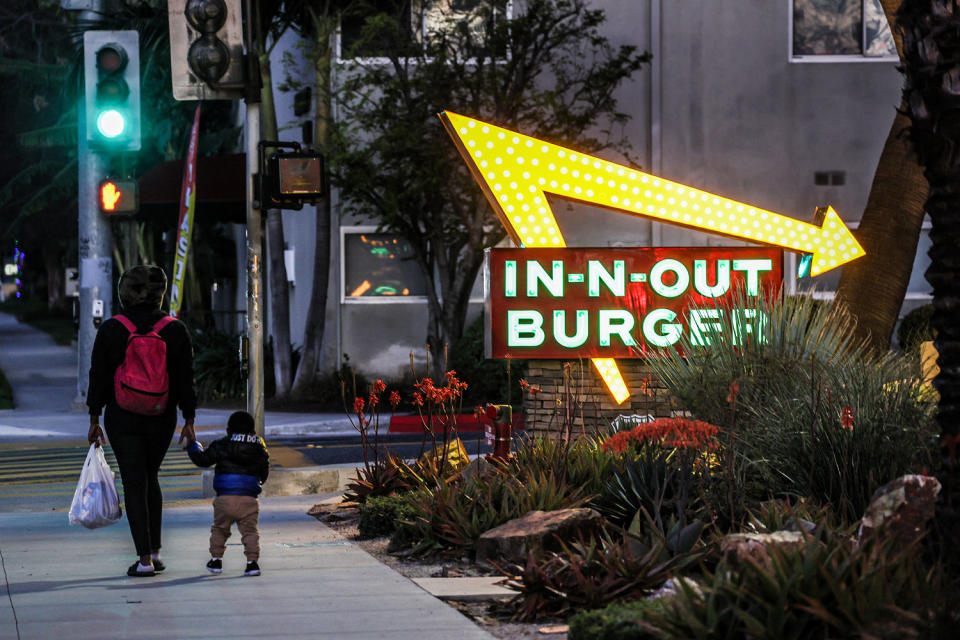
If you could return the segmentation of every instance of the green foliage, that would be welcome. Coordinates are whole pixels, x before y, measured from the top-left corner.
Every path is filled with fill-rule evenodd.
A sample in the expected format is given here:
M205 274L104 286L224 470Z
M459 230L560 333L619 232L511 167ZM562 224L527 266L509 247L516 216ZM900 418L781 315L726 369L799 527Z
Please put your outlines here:
M0 370L0 410L14 409L12 389L2 370Z
M520 592L512 604L518 619L530 621L543 617L563 616L578 610L603 607L619 599L635 599L647 595L659 587L672 575L695 563L704 553L703 547L694 551L693 546L681 552L669 551L665 537L658 537L651 546L633 544L630 538L613 539L609 534L583 537L569 545L560 541L561 551L538 553L532 549L524 567L510 566L503 572L511 578L506 585Z
M920 343L934 339L934 332L930 325L930 321L934 308L932 304L926 304L914 309L904 316L897 329L897 341L901 351L907 352L917 349Z
M803 495L822 502L830 502L850 521L861 516L874 490L891 479L929 463L934 441L930 404L922 401L919 392L919 361L914 357L871 353L865 344L855 342L851 320L840 307L800 297L772 303L762 298L738 301L733 308L757 308L766 321L754 323L744 345L735 344L734 314L721 308L720 330L709 333L710 348L692 345L688 336L650 360L651 365L677 401L701 420L728 427L721 439L734 445L723 453L722 465L732 461L736 470L729 475L736 480L735 493L752 500L764 500L769 493ZM739 384L734 413L730 400L733 381Z
M930 576L915 548L894 552L889 543L856 545L846 534L826 532L822 538L811 536L801 548L790 550L775 546L768 548L770 563L745 562L734 571L723 560L714 573L705 570L706 583L700 590L682 581L678 595L667 603L662 611L650 611L637 625L661 637L673 639L774 638L787 640L805 638L915 638L932 616L935 598Z
M638 621L643 620L649 611L660 612L663 608L665 602L662 598L631 601L622 601L614 602L602 609L585 611L573 615L569 620L568 640L657 640L660 636L642 630L638 626Z
M228 398L237 398L244 395L246 387L246 377L239 364L239 337L215 331L194 331L192 335L194 354L194 373L198 397L201 404L207 401Z
M613 46L603 34L604 12L588 8L588 0L529 0L506 14L506 0L478 0L465 16L455 14L430 25L430 29L411 33L409 17L385 12L382 3L360 1L356 15L364 17L356 44L345 51L345 58L372 51L382 57L377 60L354 58L342 74L337 96L341 118L332 129L331 167L343 201L344 213L376 218L384 229L403 234L412 245L431 300L428 339L436 354L444 341L454 342L462 334L469 294L482 264L484 250L503 239L505 232L435 114L448 110L493 120L499 125L593 152L611 146L627 149L619 127L629 117L617 110L616 89L650 59L632 46ZM415 10L414 23L421 21L423 8Z
M566 441L556 439L521 436L513 458L509 464L507 472L521 478L541 470L548 470L558 478L573 486L582 488L587 495L598 495L603 489L604 481L614 469L616 457L601 448L599 438L587 437Z
M399 521L408 520L414 517L415 513L408 501L399 496L379 496L371 497L361 506L358 527L360 537L365 539L379 537L393 533Z
M526 372L526 360L487 360L484 355L484 320L482 314L470 324L459 341L451 348L449 368L455 370L462 379L469 381L469 386L463 394L463 407L470 408L489 403L498 404L509 403L515 405L520 404L523 396L520 383ZM510 366L509 389L507 370Z
M461 483L445 483L406 496L416 513L412 521L401 523L392 541L393 548L400 548L401 541L409 548L406 553L414 555L441 550L472 551L482 533L534 510L548 511L582 506L589 497L582 488L566 482L551 470L525 469L521 475L513 475L509 470L493 472L473 477Z
M357 477L352 479L347 485L347 490L344 495L345 500L366 504L368 500L379 497L390 496L410 489L410 484L397 461L389 455L378 456L372 461L357 469ZM369 444L365 441L364 446L368 448Z

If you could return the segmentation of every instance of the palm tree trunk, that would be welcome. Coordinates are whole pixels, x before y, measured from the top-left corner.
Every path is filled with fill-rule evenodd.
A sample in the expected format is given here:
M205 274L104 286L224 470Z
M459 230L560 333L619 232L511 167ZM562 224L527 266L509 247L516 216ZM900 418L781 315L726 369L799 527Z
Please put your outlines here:
M866 206L855 234L867 255L843 267L837 291L837 299L843 303L857 320L856 331L859 337L866 339L880 352L888 349L912 272L924 213L923 205L928 192L928 186L910 142L905 134L909 124L908 117L898 110L889 132L875 174ZM894 14L902 0L880 0L893 32L898 54L903 59L902 39L894 27Z
M316 208L316 223L312 290L306 321L303 352L290 395L297 399L306 399L317 380L325 330L331 244L331 207L329 193ZM315 146L322 150L329 147L329 124L332 113L330 88L332 51L330 47L331 38L337 23L327 3L322 7L309 7L315 38L314 70L316 95L316 109L314 121ZM325 184L329 184L328 176L324 175Z
M930 195L925 207L931 219L931 264L924 276L932 286L934 311L931 319L940 370L932 383L940 395L936 419L941 433L942 466L937 475L942 487L936 514L938 544L942 557L956 571L960 569L960 466L957 459L960 446L960 256L957 249L960 245L960 159L956 151L960 146L960 114L955 107L960 90L960 71L955 58L955 35L960 27L960 11L954 3L932 3L928 0L903 0L897 14L897 24L903 35L904 101L911 119L910 137L930 186Z
M856 331L859 337L867 339L880 352L888 349L912 272L924 213L924 202L929 188L905 132L909 124L908 117L898 112L895 117L877 167L865 210L855 234L867 255L843 267L836 296L857 319Z
M273 338L273 362L275 382L275 399L286 399L290 392L292 374L290 320L290 295L284 257L285 244L281 209L268 209L265 211L268 260L268 274L270 286L270 304L272 319L271 334ZM262 140L277 140L278 126L273 91L271 71L268 48L261 44L260 50L268 52L260 55L260 66L262 82L261 97L261 130Z

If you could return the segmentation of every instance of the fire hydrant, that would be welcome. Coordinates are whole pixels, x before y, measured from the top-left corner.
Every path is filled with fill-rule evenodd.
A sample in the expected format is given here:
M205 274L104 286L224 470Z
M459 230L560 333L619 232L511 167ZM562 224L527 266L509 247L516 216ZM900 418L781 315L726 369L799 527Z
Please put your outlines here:
M493 444L494 452L486 457L499 461L505 461L511 459L512 421L512 407L508 405L500 405L488 404L485 411L485 415L493 423L485 426L485 431L488 444Z

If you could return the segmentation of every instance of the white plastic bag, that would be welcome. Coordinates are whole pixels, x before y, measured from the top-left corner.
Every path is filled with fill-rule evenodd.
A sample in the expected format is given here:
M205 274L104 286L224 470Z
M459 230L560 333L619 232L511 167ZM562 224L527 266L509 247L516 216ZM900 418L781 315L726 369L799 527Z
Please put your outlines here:
M94 529L116 523L121 517L118 494L114 482L114 474L105 458L102 447L91 445L74 495L69 514L70 525L79 525L90 529Z

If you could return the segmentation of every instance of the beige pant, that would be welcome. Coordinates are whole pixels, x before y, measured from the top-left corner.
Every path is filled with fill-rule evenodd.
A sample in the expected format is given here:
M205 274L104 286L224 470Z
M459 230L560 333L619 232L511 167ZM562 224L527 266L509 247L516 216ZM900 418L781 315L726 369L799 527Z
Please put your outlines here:
M260 549L258 528L259 502L256 497L237 495L222 495L213 499L214 517L210 539L210 553L212 557L223 558L227 539L231 536L231 526L236 521L247 560L251 562L258 561Z

